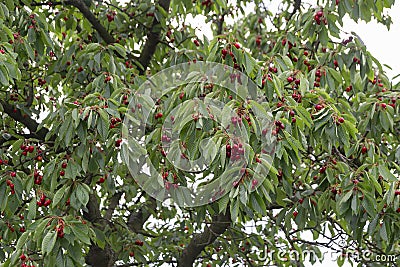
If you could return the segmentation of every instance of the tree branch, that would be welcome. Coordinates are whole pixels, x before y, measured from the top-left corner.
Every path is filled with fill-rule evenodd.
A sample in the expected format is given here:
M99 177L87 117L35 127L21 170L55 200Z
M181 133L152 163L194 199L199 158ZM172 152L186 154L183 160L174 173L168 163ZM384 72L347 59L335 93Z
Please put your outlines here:
M147 40L145 44L138 60L141 66L138 67L142 68L144 68L139 71L140 75L144 74L150 62L150 61L154 54L157 46L160 41L161 26L160 22L156 19L154 19L150 30L147 35ZM159 0L159 5L166 11L168 11L170 4L170 0Z
M101 23L94 15L82 0L68 0L63 3L71 5L77 8L92 25L93 27L99 34L106 43L109 44L115 43L115 39L114 38Z
M107 210L104 218L107 220L111 220L113 214L115 209L119 203L119 201L121 197L123 194L122 192L116 192L111 198L109 206Z
M45 128L43 127L39 130L37 130L39 126L39 123L35 120L25 114L22 114L21 110L8 103L1 100L0 99L0 103L3 108L4 112L8 114L12 119L21 123L28 128L28 129L34 136L36 138L44 141L46 136L49 131Z
M194 234L192 239L189 244L184 250L178 262L178 267L187 267L192 266L195 260L205 247L211 244L216 240L218 236L222 235L228 228L231 224L231 216L229 211L227 211L226 214L220 214L213 216L212 222L210 227L206 227L203 232L198 234Z
M144 223L146 222L151 215L151 211L153 211L157 208L157 204L155 199L154 198L150 198L145 205L141 207L138 211L131 214L128 219L127 225L130 230L136 233L138 233L142 231Z

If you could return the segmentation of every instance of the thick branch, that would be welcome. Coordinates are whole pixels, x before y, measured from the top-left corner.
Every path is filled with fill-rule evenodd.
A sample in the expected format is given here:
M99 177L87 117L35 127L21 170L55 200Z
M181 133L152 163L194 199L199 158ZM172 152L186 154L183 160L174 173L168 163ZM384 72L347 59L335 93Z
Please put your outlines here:
M116 255L114 251L108 243L104 248L105 249L101 248L93 242L90 247L89 251L85 258L86 263L92 266L101 267L113 267L116 259ZM104 218L101 215L99 203L97 198L95 194L90 194L88 203L86 207L88 211L83 213L84 218L92 223L101 230L103 230L107 221L102 219ZM85 182L90 184L91 177L89 174Z
M93 223L97 221L102 218L99 207L99 204L97 199L95 195L94 194L90 194L89 199L89 201L86 207L87 208L87 212L84 212L83 215L85 219Z
M109 220L111 219L115 209L119 203L120 198L121 200L122 192L117 192L119 193L115 193L111 198L109 206L106 212L106 214L104 218L107 220Z
M226 214L219 214L214 216L210 227L206 226L205 231L199 234L195 234L189 244L184 250L178 262L178 267L187 267L192 266L195 260L205 247L211 244L216 240L218 236L222 235L228 228L231 224L231 216L229 212L226 212Z
M149 64L151 59L156 51L156 47L160 41L161 31L160 22L156 19L154 19L153 22L152 26L148 34L147 35L147 40L145 44L138 60L141 65L143 68L140 72L141 75L144 74ZM170 4L170 0L159 0L159 5L166 11L168 11Z
M10 117L26 126L31 133L34 134L35 138L39 139L44 140L48 132L48 131L45 127L41 128L38 132L39 123L38 123L33 119L25 114L21 114L23 113L17 108L5 102L0 100L0 104L1 104L5 113L7 113Z
M157 204L155 199L154 198L150 198L146 204L146 205L142 206L137 212L133 213L129 216L127 225L130 230L136 233L138 233L142 231L144 223L148 220L152 213L151 211L153 211L157 208Z
M83 0L68 0L63 3L71 5L77 8L92 25L93 27L99 34L107 44L110 44L115 42L114 38L101 23L94 15L86 5Z

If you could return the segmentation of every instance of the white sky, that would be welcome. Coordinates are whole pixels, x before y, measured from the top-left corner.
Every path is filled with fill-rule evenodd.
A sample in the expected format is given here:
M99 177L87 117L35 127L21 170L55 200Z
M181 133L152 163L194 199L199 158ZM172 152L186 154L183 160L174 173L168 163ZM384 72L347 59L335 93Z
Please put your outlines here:
M397 1L394 6L388 12L391 16L393 22L389 32L385 26L374 21L368 23L362 22L357 23L350 19L346 19L344 23L344 30L348 32L355 31L363 41L368 49L374 57L380 60L381 64L388 64L393 70L387 70L388 76L390 79L400 73L400 54L398 51L398 46L400 42L400 1Z

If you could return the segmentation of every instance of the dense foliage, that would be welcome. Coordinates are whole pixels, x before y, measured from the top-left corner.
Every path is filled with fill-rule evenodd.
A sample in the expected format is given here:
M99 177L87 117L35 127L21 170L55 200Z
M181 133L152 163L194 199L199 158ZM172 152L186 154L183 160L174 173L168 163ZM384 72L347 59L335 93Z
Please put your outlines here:
M30 0L0 1L0 121L2 126L0 140L0 261L5 266L177 266L303 266L304 259L271 253L263 260L265 246L271 252L314 251L318 256L325 247L344 256L337 259L340 266L344 260L378 266L383 263L370 263L376 258L350 257L367 250L376 255L399 255L400 221L400 107L400 85L391 83L379 62L373 57L356 34L345 34L340 30L346 13L354 20L370 21L372 17L389 27L391 22L385 10L393 5L393 0L329 0L312 3L283 0L276 13L267 9L269 1L183 0L107 1L71 0L41 2ZM186 124L180 137L183 144L191 144L183 157L197 158L205 137L217 136L219 147L213 152L214 160L208 169L195 175L167 163L162 145L170 137L162 135L162 125L173 108L188 99L209 97L225 103L236 113L231 119L233 124L243 124L249 137L244 145L249 161L242 178L233 182L224 196L214 202L198 207L180 207L169 201L159 201L143 191L124 162L122 131L124 119L135 114L129 105L138 89L148 77L168 67L182 63L199 61L218 62L243 72L257 85L258 104L232 96L226 89L209 81L193 87L177 86L157 102L155 116L146 126L146 152L163 179L165 188L176 187L203 175L217 179L227 168L227 159L245 152L213 122L197 117ZM274 115L274 125L270 132L277 140L272 164L264 157L255 137L260 134L256 111L261 106ZM214 39L197 36L187 19L199 15L212 25ZM255 180L254 171L260 163L268 170L268 175ZM245 5L252 9L249 15L244 11ZM235 24L225 23L233 17Z

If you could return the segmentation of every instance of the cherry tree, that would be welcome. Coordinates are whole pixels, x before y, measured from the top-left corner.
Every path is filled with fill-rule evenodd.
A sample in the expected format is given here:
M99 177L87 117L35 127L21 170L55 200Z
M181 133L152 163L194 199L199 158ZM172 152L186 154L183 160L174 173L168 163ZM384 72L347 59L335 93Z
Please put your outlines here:
M270 266L303 266L305 261L318 262L326 250L336 253L339 267L346 261L374 266L377 254L392 263L399 263L400 213L400 150L399 85L388 78L382 66L355 33L343 33L343 18L347 16L356 21L376 21L390 27L391 19L386 13L394 4L393 0L280 1L277 11L269 10L269 1L183 0L106 1L76 0L48 1L32 0L0 1L0 111L1 117L0 160L0 260L4 266ZM190 22L192 17L210 24L213 38L201 37ZM197 183L200 188L209 188L194 194L189 188ZM310 259L299 256L311 251L316 257Z

